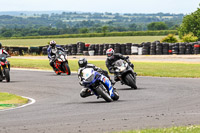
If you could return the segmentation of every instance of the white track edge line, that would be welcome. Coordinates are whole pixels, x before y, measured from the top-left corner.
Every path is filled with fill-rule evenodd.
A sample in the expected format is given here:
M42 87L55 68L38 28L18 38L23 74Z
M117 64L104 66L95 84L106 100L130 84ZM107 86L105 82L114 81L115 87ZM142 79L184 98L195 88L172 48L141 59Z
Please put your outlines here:
M35 103L37 101L35 99L23 96L21 97L28 99L29 99L30 103L29 101L28 103L21 106L16 107L7 109L0 110L0 112L3 111L5 111L17 109L25 107Z

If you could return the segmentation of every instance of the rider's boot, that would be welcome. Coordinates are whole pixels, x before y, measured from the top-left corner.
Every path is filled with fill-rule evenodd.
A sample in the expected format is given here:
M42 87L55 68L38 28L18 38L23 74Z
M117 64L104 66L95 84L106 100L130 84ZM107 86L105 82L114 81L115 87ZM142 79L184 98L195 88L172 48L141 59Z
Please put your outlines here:
M93 95L94 95L92 91L91 90L87 88L83 88L80 93L80 96L83 98Z

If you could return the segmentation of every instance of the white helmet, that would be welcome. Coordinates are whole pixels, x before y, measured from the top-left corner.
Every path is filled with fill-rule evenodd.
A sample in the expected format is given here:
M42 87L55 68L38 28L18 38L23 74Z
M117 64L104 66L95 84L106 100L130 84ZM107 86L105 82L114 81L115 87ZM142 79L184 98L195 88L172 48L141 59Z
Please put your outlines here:
M111 48L107 50L106 53L108 59L113 59L114 57L114 50Z
M55 48L56 44L57 43L53 40L51 41L50 42L50 46L53 48Z

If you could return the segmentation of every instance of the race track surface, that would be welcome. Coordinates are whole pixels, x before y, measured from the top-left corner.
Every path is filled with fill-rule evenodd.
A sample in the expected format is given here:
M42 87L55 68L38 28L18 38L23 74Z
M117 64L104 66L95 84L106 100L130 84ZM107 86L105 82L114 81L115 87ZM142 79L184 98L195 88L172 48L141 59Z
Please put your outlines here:
M23 96L30 97L36 100L36 103L26 107L7 111L0 111L0 133L75 133L79 132L84 133L97 133L117 131L123 130L138 129L157 127L165 127L191 125L196 124L200 124L200 79L184 78L168 78L146 77L138 77L137 80L138 90L132 90L127 86L123 86L118 83L116 84L120 97L119 101L107 103L102 99L96 99L96 96L92 96L87 98L80 98L79 93L82 87L79 84L77 74L73 74L69 76L64 75L58 76L52 72L38 71L11 70L11 83L1 82L0 92L8 92Z

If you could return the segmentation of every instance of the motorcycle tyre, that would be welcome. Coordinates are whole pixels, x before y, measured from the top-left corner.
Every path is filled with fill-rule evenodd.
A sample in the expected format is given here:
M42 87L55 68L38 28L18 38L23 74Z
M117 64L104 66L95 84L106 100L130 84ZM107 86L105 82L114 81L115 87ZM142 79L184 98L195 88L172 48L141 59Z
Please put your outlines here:
M111 98L115 101L117 101L119 99L119 95L117 91L114 91L114 97Z
M109 94L105 92L103 88L101 87L103 86L98 86L100 87L96 88L96 93L102 97L106 102L112 102L113 101Z
M67 62L64 64L64 69L65 67L64 71L65 71L67 75L71 75L71 71Z
M129 86L131 86L131 88L136 89L137 89L137 87L135 83L135 80L131 74L127 74L125 79L127 80Z
M10 82L10 73L9 69L5 68L4 72L5 70L5 78L7 82Z

